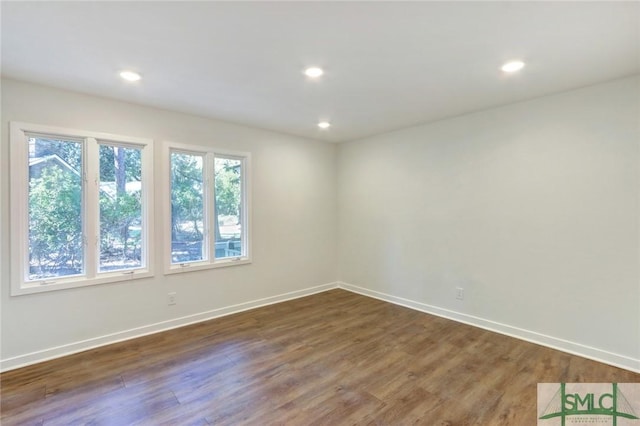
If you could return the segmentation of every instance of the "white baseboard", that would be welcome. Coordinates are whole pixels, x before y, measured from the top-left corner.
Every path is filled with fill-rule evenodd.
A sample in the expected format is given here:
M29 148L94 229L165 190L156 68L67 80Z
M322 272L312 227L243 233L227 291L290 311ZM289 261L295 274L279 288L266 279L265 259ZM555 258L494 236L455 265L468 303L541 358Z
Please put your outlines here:
M508 325L466 314L445 309L419 302L383 293L339 281L338 287L352 292L441 317L502 334L593 360L635 372L640 374L640 360L581 344Z
M341 288L359 294L484 329L544 346L635 372L640 373L640 360L581 344L523 329L466 314L379 292L342 282L335 282L318 286L203 312L93 338L5 359L0 361L0 372L7 371L91 349L188 325L256 308L307 296L337 288Z
M42 350L6 359L0 361L0 373L37 363L111 344L181 327L192 324L260 307L303 297L333 289L338 287L338 283L334 282L274 296L242 303L182 317L143 326L106 335Z

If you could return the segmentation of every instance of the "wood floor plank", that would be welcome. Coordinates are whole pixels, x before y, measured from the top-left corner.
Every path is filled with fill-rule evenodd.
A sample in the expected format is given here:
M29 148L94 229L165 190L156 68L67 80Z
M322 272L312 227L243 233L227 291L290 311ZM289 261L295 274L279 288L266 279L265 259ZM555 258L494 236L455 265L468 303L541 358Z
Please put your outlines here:
M46 386L38 386L31 388L27 387L23 390L19 390L3 395L0 399L0 410L3 412L14 410L24 406L30 403L40 401L46 397Z
M345 291L330 291L92 350L0 374L1 421L3 425L72 425L77 424L126 425L352 425L517 425L536 424L536 388L538 382L640 382L640 375L635 373Z

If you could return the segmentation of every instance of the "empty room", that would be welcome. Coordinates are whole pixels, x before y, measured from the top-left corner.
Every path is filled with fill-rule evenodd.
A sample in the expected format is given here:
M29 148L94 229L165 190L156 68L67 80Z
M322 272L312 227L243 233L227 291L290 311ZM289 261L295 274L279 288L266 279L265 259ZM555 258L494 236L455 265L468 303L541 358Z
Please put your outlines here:
M426 2L1 1L0 248L0 396L2 425L447 425L640 425L640 2Z

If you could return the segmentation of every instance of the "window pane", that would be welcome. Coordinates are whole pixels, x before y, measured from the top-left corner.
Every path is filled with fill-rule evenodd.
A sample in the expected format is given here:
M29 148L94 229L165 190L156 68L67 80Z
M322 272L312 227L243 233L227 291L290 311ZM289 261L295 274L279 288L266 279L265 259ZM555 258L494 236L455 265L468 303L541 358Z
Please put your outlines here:
M242 229L242 160L230 158L215 157L215 258L240 257L246 252L243 246Z
M99 191L100 209L100 239L99 272L138 268L143 266L142 246L143 236L142 209L141 202L142 183L141 150L136 148L129 148L106 145L100 145L99 155L100 165Z
M203 174L203 156L197 155L173 152L171 158L171 236L172 246L171 251L172 263L184 263L205 260L207 256L204 247L205 221L204 223L205 211L203 188L204 183Z
M37 137L30 137L29 142L29 188L28 199L29 221L29 280L33 280L82 274L84 270L82 208L82 144L78 142Z

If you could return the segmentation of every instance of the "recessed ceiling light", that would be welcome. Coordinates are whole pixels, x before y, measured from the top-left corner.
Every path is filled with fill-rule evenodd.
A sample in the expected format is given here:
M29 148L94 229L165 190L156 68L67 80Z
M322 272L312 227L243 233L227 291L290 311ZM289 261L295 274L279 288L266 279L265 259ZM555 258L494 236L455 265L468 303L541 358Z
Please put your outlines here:
M320 77L324 72L321 68L317 67L310 67L306 69L305 69L304 73L309 77L314 78Z
M140 74L137 73L132 71L122 71L121 73L120 71L120 76L125 80L132 82L140 80L141 78Z
M525 66L524 62L520 61L511 61L506 63L501 67L502 71L510 73L515 72L520 70Z
M328 122L324 121L318 123L318 127L322 129L326 129L330 127L332 125Z

